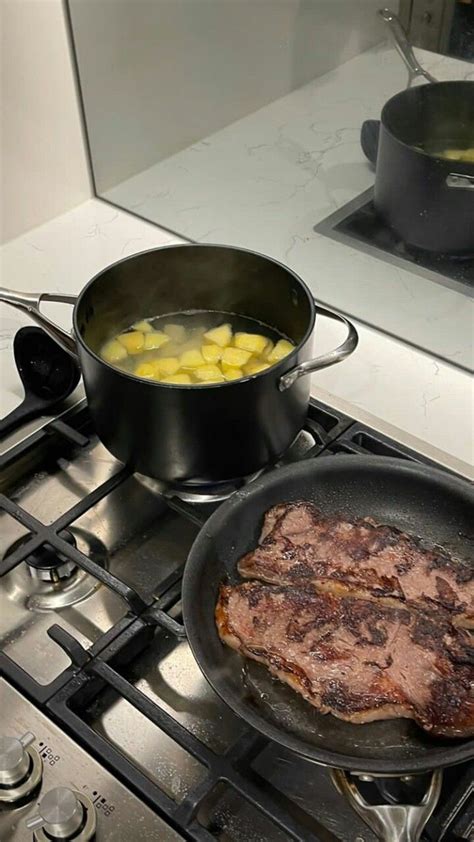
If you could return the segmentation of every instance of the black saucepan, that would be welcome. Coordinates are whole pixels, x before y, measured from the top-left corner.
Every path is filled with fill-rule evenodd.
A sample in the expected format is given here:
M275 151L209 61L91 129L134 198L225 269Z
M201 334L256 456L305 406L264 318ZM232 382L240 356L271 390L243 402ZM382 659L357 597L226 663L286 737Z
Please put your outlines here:
M474 255L474 161L448 160L443 156L446 151L474 149L474 81L460 81L438 82L418 64L396 15L385 8L379 13L388 25L396 47L408 67L410 85L416 76L422 76L430 83L402 91L391 98L383 107L380 123L366 121L362 128L362 145L365 153L376 166L374 204L380 215L407 245L432 252L460 255Z
M474 163L443 159L444 150L474 147L474 81L454 81L425 85L400 92L389 100L382 110L377 152L374 203L378 212L406 244L432 252L451 253L461 256L474 254Z
M264 513L274 504L286 501L311 500L326 513L339 513L351 517L370 516L379 522L393 525L446 548L462 560L473 564L473 542L474 490L469 484L444 472L425 466L387 457L338 455L302 462L277 470L232 495L208 520L193 545L186 566L183 585L183 608L186 631L195 657L203 673L217 693L240 717L267 737L317 763L353 771L389 775L417 774L474 758L474 739L443 739L430 736L408 719L397 719L358 725L339 720L331 715L322 715L287 686L272 678L264 666L251 662L245 663L241 656L221 643L216 630L214 614L219 585L224 579L234 583L239 580L235 565L242 555L256 546Z
M358 344L355 328L343 317L316 306L310 291L296 274L275 260L244 249L203 244L174 246L146 251L120 261L97 274L77 297L0 290L0 300L25 311L70 353L79 357L90 410L99 438L118 459L145 475L176 484L214 483L243 477L276 460L289 446L305 422L311 378L303 376L343 360ZM201 386L171 385L137 378L106 363L98 354L104 342L140 318L191 310L217 310L254 318L283 333L295 343L295 349L284 360L264 372L232 382ZM338 348L312 360L313 332L317 313L341 321L348 328L347 340ZM63 331L39 313L40 300L74 303L73 336Z

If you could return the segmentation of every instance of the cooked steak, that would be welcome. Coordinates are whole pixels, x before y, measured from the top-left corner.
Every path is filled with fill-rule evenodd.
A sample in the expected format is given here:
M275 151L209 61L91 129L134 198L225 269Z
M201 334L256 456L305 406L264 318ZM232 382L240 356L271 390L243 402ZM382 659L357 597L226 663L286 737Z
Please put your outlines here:
M328 590L337 594L352 593L364 596L395 598L416 606L426 608L439 607L449 612L455 625L474 627L474 570L465 563L453 558L441 549L424 547L419 539L404 533L391 526L377 525L368 519L349 520L337 515L325 515L309 502L279 504L269 510L265 517L259 546L240 560L238 568L242 576L279 584L312 583L318 590Z
M467 736L474 733L474 654L469 645L469 632L454 629L441 615L429 615L403 606L395 607L376 600L337 596L327 593L317 593L313 587L277 586L254 582L247 582L234 587L222 585L216 609L216 621L219 634L224 642L244 655L266 665L272 674L291 686L320 711L356 723L399 717L410 717L432 734L448 736Z

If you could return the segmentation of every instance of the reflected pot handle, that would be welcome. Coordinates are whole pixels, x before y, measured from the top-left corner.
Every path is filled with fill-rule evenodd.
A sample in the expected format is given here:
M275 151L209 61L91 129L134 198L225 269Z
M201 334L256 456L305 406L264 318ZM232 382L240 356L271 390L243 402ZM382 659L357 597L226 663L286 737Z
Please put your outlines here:
M32 320L38 324L58 345L76 360L78 356L76 343L71 333L67 332L41 313L40 308L41 301L47 301L75 305L77 297L71 295L51 293L31 293L15 291L0 287L0 301L28 314Z
M279 390L284 391L291 387L298 378L312 373L340 362L353 353L358 344L358 334L353 324L347 319L339 314L316 305L317 314L341 322L347 327L348 333L344 342L336 348L314 359L304 362L282 375L279 382Z
M393 804L373 805L368 804L361 794L355 783L345 770L333 769L331 773L332 780L336 788L347 800L351 806L382 842L418 842L422 832L433 812L439 799L442 783L442 769L434 771L428 788L421 802L414 805Z
M409 77L407 87L410 88L417 77L424 77L429 83L436 83L437 79L434 77L420 65L408 40L407 35L397 15L388 8L378 10L378 14L387 25L395 47L403 60L408 70Z

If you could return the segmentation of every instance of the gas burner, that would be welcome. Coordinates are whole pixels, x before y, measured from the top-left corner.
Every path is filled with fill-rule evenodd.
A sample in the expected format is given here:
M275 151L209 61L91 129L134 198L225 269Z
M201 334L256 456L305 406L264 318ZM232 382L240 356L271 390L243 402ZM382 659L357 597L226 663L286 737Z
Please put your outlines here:
M71 606L91 596L101 584L94 577L84 571L64 555L56 553L53 548L46 544L27 557L24 563L18 565L4 577L2 581L6 594L14 601L24 605L28 610L41 612L52 611ZM63 531L58 535L70 545L76 548L102 566L106 568L107 552L105 546L94 536L82 529L75 527L70 530ZM30 536L23 536L10 546L4 556L7 557L27 541Z
M213 484L207 483L200 484L196 483L190 484L181 484L171 485L140 474L135 474L136 479L143 485L150 490L167 498L177 498L184 502L196 504L202 503L203 504L223 501L233 494L237 490L253 481L264 472L260 471L251 476L228 482L222 482Z
M51 582L56 583L69 578L74 575L77 569L77 565L62 555L57 553L50 545L46 544L39 548L26 558L25 562L28 566L31 577L46 582ZM58 536L75 548L77 544L73 534L68 530L63 530Z
M280 466L301 460L316 445L316 441L310 432L303 429L277 463L269 465L254 473L245 477L233 480L216 483L187 483L172 485L161 482L137 473L135 476L139 482L153 492L162 495L167 498L178 498L184 502L196 504L205 504L224 501L238 490L248 485L264 474Z

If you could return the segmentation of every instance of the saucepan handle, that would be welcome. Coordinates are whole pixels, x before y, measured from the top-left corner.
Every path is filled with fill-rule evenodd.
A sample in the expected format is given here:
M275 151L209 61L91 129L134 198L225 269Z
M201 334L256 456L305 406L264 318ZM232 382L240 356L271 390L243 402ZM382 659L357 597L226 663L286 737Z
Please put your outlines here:
M428 82L434 83L438 80L434 77L419 64L400 21L397 15L389 9L383 8L378 11L379 15L388 26L394 45L404 62L408 70L409 77L407 88L411 87L415 79L420 76L424 77Z
M336 348L314 359L304 362L282 375L279 382L279 390L284 391L292 386L299 377L312 373L335 364L343 360L355 350L358 344L358 334L353 324L347 319L339 314L316 305L317 314L341 322L347 327L348 333L344 342Z
M474 190L474 176L463 173L449 173L446 179L446 185L451 188L460 189L467 189Z
M10 290L0 287L0 301L28 314L32 320L38 324L56 343L75 359L78 355L75 341L71 333L67 332L41 313L40 308L41 301L64 303L74 305L76 301L76 296L52 293L30 293Z
M339 792L344 795L352 807L382 842L418 842L425 826L434 811L440 795L442 783L442 770L435 770L432 774L431 782L421 802L415 805L390 804L384 805L371 805L366 802L356 785L347 772L337 769L330 772L333 782Z

